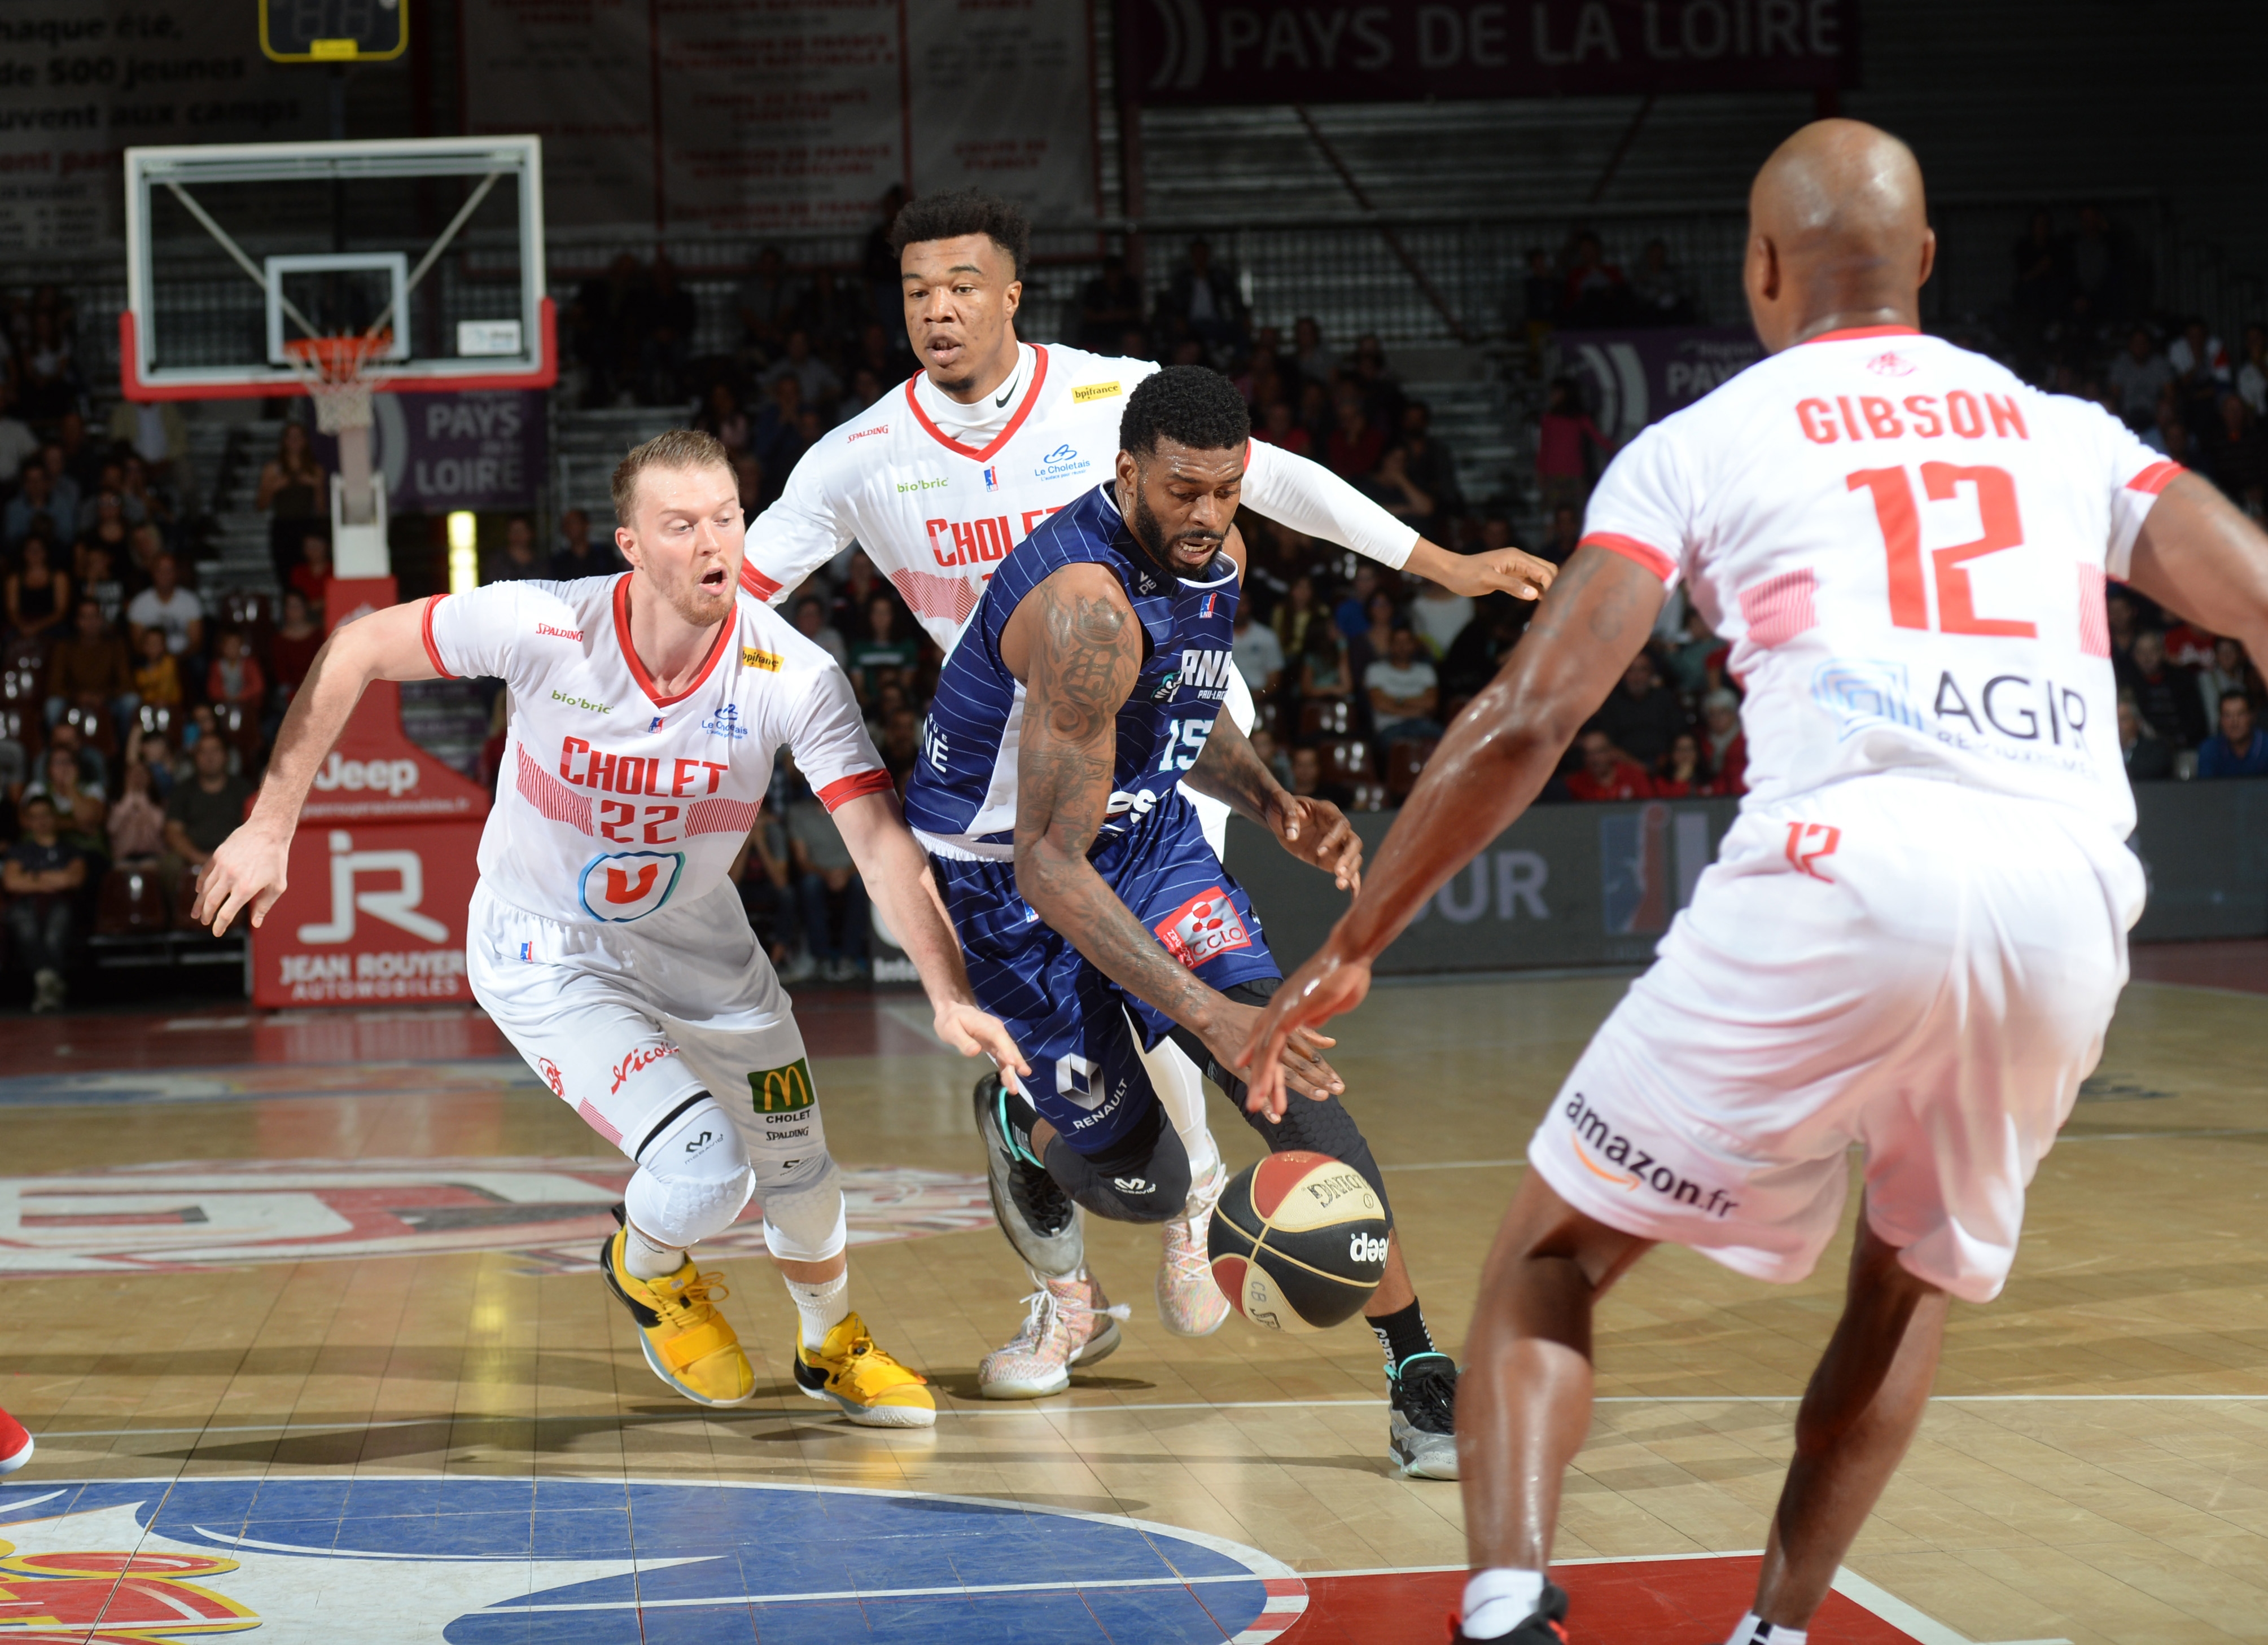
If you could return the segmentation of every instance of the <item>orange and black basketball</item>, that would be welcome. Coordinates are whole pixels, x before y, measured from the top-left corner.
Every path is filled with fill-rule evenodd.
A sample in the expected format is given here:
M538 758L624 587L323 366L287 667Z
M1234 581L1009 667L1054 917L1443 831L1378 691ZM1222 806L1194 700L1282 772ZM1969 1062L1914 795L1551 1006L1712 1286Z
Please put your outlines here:
M1224 1191L1210 1225L1209 1254L1216 1281L1237 1311L1259 1326L1287 1332L1316 1332L1344 1322L1366 1304L1383 1276L1389 1231L1377 1192L1352 1168L1322 1153L1291 1150L1268 1156L1232 1179Z

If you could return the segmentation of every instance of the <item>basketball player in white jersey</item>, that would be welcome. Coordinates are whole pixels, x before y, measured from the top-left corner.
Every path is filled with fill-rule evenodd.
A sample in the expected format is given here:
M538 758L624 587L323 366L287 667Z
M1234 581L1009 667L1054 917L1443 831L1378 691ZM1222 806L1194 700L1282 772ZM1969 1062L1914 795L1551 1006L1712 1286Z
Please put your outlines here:
M1995 363L1918 333L1918 292L1934 258L1918 165L1902 143L1861 123L1829 120L1801 129L1771 158L1754 185L1745 285L1767 358L1627 446L1590 503L1581 547L1498 679L1460 717L1401 815L1351 910L1254 1037L1256 1100L1282 1102L1270 1067L1286 1029L1319 1024L1362 998L1372 959L1438 887L1524 809L1644 641L1668 590L1679 584L1731 645L1750 760L1742 813L1647 971L1602 1028L1543 1120L1484 1274L1458 1411L1471 1579L1458 1639L1565 1641L1565 1596L1544 1579L1563 1475L1588 1425L1594 1304L1654 1241L1676 1240L1761 1280L1804 1278L1837 1228L1853 1144L1864 1149L1864 1200L1845 1311L1808 1390L1755 1600L1732 1645L1796 1645L1924 1413L1951 1296L1979 1304L1999 1294L2014 1258L2026 1187L2099 1055L2144 894L2117 730L2104 589L2113 576L2268 657L2268 540L2218 496L2090 403L2036 392Z
M798 1025L727 875L785 747L835 820L875 902L921 973L945 1043L1020 1069L1026 1066L1001 1024L975 1007L955 938L842 671L740 586L743 524L727 453L708 435L678 430L633 450L614 475L618 543L630 572L566 583L512 582L387 608L335 632L291 705L252 817L222 845L202 880L195 913L220 934L246 907L257 925L284 888L291 842L312 777L369 682L478 675L504 678L515 703L498 794L482 835L467 947L474 995L554 1092L635 1162L620 1230L600 1252L605 1279L636 1320L648 1364L672 1389L705 1406L734 1406L752 1397L755 1377L733 1329L714 1309L718 1276L698 1273L687 1248L728 1226L760 1194L765 1237L799 1312L796 1384L865 1426L929 1427L936 1409L924 1381L878 1347L849 1303L843 1200Z
M1030 229L1012 204L974 192L929 195L906 205L894 224L909 334L924 370L819 441L799 462L778 500L749 525L745 582L760 598L778 602L855 538L939 646L949 652L998 562L1043 518L1080 498L1112 473L1125 400L1157 364L1020 341L1015 328ZM1548 586L1555 568L1513 548L1466 556L1441 549L1319 465L1253 440L1241 499L1256 513L1471 596L1501 590L1530 599ZM1226 1177L1205 1120L1197 1069L1168 1041L1145 1061L1190 1156L1193 1185L1184 1215L1166 1223L1156 1300L1168 1330L1199 1336L1219 1328L1228 1311L1206 1264L1207 1220ZM1393 1334L1381 1333L1392 1377L1412 1357L1440 1370L1414 1305ZM1055 1208L1066 1230L1031 1230L1022 1245L1048 1248L1041 1267L1054 1272L1079 1235L1067 1201ZM1224 850L1227 806L1187 788L1216 855ZM1226 712L1240 730L1250 730L1255 706L1241 677L1230 676ZM995 1173L996 1208L1012 1230L1025 1218ZM1420 1467L1446 1473L1454 1461L1444 1442Z

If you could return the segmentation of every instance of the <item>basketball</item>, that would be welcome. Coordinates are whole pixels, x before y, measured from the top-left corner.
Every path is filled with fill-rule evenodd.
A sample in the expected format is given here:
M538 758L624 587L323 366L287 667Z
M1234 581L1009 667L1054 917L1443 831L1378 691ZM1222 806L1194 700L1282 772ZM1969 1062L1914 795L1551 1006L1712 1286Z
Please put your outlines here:
M1292 1333L1316 1332L1344 1323L1367 1303L1382 1278L1388 1248L1388 1224L1377 1193L1353 1168L1323 1153L1291 1150L1268 1156L1235 1177L1225 1189L1211 1223L1208 1248L1211 1268L1221 1291L1243 1317L1267 1328Z

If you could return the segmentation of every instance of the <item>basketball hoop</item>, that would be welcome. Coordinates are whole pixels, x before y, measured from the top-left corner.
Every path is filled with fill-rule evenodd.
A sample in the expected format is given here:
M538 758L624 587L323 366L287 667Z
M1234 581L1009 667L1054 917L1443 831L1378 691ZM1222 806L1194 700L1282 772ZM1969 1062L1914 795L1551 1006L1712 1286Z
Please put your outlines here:
M284 343L284 353L314 404L319 431L335 436L347 430L371 428L374 379L367 369L371 361L383 357L394 346L392 331L294 338Z

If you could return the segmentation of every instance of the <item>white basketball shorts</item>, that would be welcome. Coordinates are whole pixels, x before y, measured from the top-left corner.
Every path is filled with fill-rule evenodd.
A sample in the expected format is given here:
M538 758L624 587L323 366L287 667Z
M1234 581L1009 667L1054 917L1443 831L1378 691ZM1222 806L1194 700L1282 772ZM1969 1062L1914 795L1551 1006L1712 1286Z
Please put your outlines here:
M703 1090L733 1116L761 1185L797 1174L797 1166L825 1153L823 1127L805 1047L787 997L747 921L735 888L728 883L683 907L666 907L628 926L561 923L527 913L494 896L482 881L470 908L467 966L474 996L552 1091L632 1160L652 1135Z
M1862 1149L1869 1224L1916 1275L1972 1303L1996 1296L2014 1263L2027 1186L2100 1055L2104 1032L2127 974L2125 937L2144 900L2140 863L2095 823L2064 808L1902 775L1866 776L1740 817L1644 974L1592 1039L1529 1144L1528 1162L1574 1208L1633 1235L1690 1245L1746 1275L1784 1282L1806 1278L1836 1230L1848 1187L1848 1149Z

